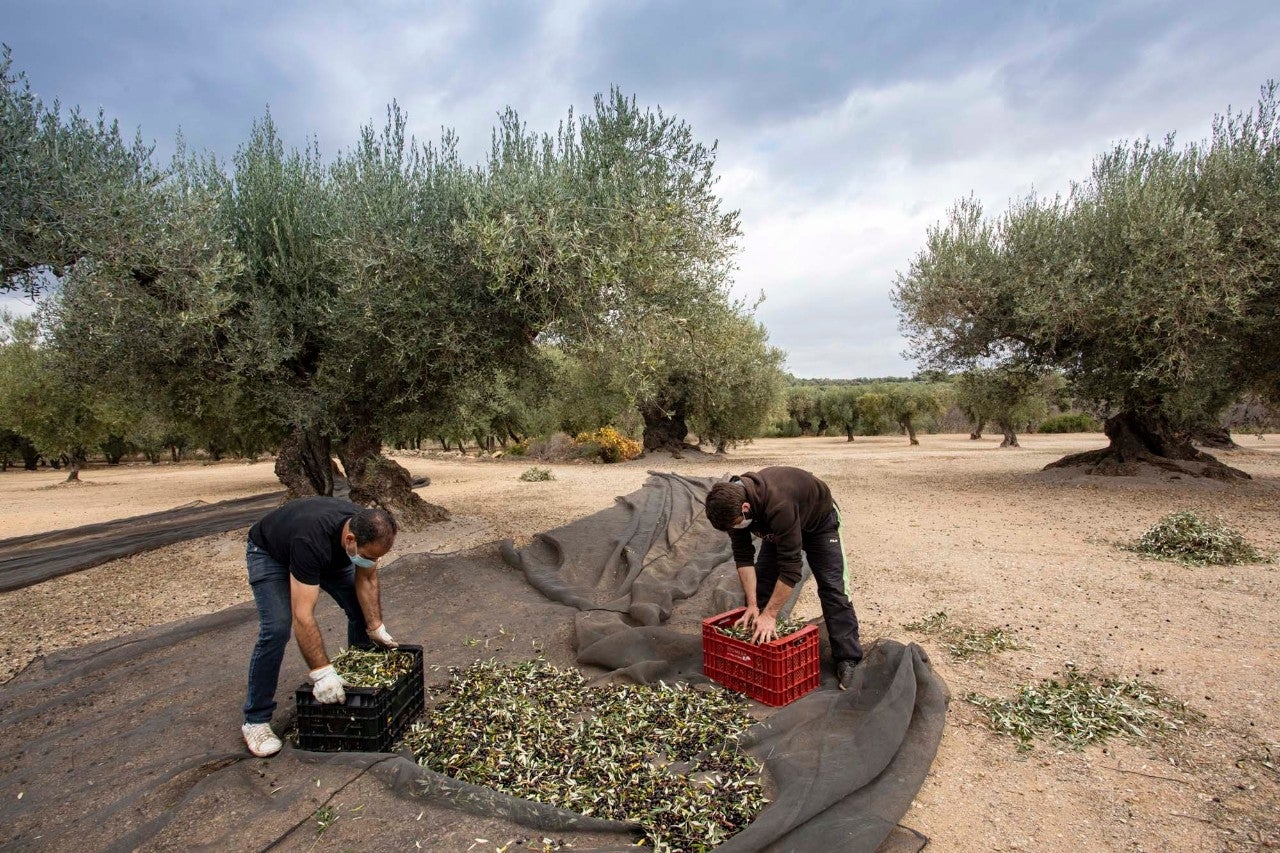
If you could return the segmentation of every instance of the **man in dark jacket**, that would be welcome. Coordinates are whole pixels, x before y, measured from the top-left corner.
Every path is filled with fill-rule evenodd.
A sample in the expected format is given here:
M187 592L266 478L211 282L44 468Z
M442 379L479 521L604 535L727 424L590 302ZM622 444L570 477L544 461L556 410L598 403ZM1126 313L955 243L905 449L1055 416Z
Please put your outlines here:
M706 515L714 528L728 532L747 605L746 612L738 624L753 628L753 642L765 642L775 637L777 617L801 578L803 551L816 582L841 689L847 689L864 652L859 644L857 616L848 596L847 566L840 534L840 515L827 484L805 470L778 465L713 485L706 499ZM757 555L752 537L764 540Z
M331 664L314 613L321 589L334 599L348 616L348 646L394 648L398 645L388 632L382 618L377 563L393 546L398 526L391 514L381 509L366 509L345 500L329 497L307 497L288 502L259 520L249 531L246 558L249 579L259 614L260 632L250 660L242 733L251 752L259 758L275 754L283 745L270 727L280 667L292 632L309 667L314 697L321 703L344 703L344 683Z

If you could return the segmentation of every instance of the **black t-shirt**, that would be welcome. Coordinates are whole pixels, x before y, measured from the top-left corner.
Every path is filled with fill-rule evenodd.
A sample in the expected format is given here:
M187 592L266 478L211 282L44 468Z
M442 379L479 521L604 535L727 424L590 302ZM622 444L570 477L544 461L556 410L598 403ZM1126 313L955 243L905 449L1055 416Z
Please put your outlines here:
M291 574L301 583L317 585L324 579L336 577L353 562L341 542L341 533L344 523L360 511L360 507L344 499L320 496L293 500L272 511L252 526L249 532L249 540L270 554L272 558L287 566Z

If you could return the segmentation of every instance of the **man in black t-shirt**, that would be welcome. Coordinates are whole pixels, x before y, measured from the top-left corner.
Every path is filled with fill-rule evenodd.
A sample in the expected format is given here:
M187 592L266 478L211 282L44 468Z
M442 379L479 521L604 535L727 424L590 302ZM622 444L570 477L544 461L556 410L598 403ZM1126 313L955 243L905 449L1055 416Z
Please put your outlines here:
M776 620L802 575L802 554L808 558L827 628L840 689L847 689L853 682L855 668L863 657L856 614L848 595L847 565L840 532L841 520L839 510L826 483L804 469L777 465L712 485L705 502L706 516L714 528L728 533L747 608L738 625L751 628L753 642L765 642L776 637ZM753 536L763 540L757 556Z
M314 613L320 589L332 597L348 616L348 646L397 648L382 619L377 563L393 546L398 526L391 514L381 509L364 509L345 500L329 497L306 497L286 503L257 522L249 531L246 557L249 579L259 613L260 632L250 660L242 733L251 753L262 758L277 753L283 744L270 727L281 664L292 631L308 665L315 698L324 704L345 702L344 683L330 663Z

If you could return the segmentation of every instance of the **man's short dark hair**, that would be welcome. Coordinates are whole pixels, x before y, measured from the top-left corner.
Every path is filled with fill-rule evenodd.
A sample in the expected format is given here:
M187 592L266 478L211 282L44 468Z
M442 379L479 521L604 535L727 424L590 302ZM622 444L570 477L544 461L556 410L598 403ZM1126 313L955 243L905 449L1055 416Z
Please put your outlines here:
M745 487L736 482L719 482L712 486L707 496L705 504L707 518L716 530L729 530L742 515L742 504L747 500Z
M350 519L350 530L356 539L357 547L375 543L391 545L398 530L398 526L393 516L386 510L379 508L367 508L362 510Z

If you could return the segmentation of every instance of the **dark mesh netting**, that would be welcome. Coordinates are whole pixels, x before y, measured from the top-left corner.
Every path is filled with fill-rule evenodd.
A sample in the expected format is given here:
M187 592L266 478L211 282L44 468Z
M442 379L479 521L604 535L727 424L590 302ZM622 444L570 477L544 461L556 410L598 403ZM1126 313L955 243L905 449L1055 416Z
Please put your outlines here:
M284 493L280 492L208 504L199 502L174 509L64 530L0 540L0 592L21 588L58 576L90 568L112 560L179 542L249 526L281 503Z
M249 757L239 737L246 665L258 626L252 603L38 660L0 689L0 849L154 850L231 849L485 850L523 839L561 839L579 850L621 850L636 837L629 825L587 818L456 781L422 769L404 756L308 753L288 748L268 761ZM701 680L700 621L741 601L726 537L710 528L702 514L702 499L713 480L658 475L607 510L542 535L525 549L487 547L452 556L413 555L397 561L382 577L384 611L397 638L425 645L428 686L444 681L447 668L490 657L515 662L540 654L561 667L578 663L603 678ZM942 732L948 693L920 648L883 640L868 650L855 690L837 691L825 660L823 687L752 727L743 746L765 764L775 801L750 826L720 848L726 850L919 850L924 838L896 826L928 772ZM291 649L280 680L276 730L287 727L293 688L305 679L305 663ZM318 609L328 648L334 652L346 636L342 613L329 601ZM318 813L333 817L319 837Z

